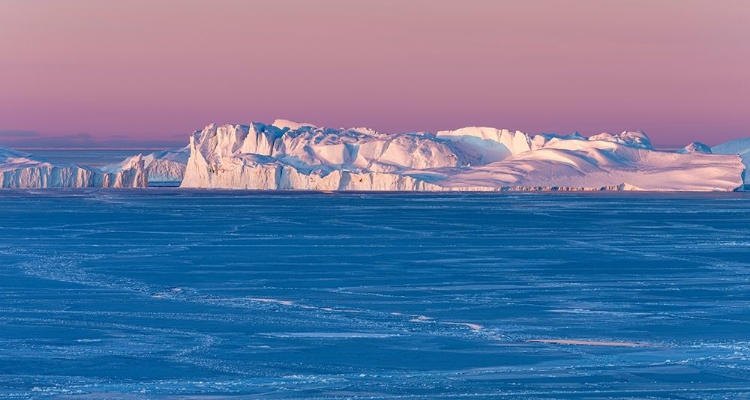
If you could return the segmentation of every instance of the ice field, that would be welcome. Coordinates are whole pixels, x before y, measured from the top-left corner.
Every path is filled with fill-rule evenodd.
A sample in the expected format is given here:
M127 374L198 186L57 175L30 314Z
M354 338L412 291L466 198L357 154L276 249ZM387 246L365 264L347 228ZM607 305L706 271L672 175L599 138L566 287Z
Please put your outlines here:
M503 395L512 398L750 398L750 193L700 194L394 194L204 191L169 189L0 191L0 397L109 397L234 396L273 398L492 398Z

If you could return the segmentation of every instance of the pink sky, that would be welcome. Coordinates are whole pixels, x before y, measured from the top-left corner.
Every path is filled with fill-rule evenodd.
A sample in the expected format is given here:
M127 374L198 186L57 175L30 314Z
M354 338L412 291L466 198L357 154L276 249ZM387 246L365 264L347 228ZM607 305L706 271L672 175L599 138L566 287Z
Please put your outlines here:
M244 123L285 118L336 127L367 126L387 132L450 129L471 125L502 127L533 133L545 132L594 134L602 131L643 130L659 145L676 145L698 140L713 144L750 134L750 0L574 0L459 0L343 0L79 1L3 0L0 4L0 144L79 142L83 139L120 147L129 142L187 143L187 134L210 123Z

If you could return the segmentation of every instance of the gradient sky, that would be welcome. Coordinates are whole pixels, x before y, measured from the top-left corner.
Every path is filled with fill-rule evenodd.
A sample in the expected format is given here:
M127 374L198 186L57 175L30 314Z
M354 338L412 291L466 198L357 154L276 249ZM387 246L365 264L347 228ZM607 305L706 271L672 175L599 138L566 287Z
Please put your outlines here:
M595 134L602 131L643 130L659 145L682 145L697 139L712 145L750 133L750 0L517 0L354 0L174 0L77 1L0 0L0 145L77 146L87 143L119 147L186 143L188 134L210 123L244 123L284 118L329 126L366 126L386 132L450 129L471 125L502 127L533 133L547 132Z

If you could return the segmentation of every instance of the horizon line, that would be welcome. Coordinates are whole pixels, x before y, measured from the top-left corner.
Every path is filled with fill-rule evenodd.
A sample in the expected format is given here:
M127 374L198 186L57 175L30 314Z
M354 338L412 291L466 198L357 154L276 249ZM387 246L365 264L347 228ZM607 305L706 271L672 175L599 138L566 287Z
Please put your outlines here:
M72 151L95 150L120 150L124 151L139 150L166 150L160 147L139 147L131 148L109 147L15 147L12 149L19 150L31 151L46 150L68 150Z

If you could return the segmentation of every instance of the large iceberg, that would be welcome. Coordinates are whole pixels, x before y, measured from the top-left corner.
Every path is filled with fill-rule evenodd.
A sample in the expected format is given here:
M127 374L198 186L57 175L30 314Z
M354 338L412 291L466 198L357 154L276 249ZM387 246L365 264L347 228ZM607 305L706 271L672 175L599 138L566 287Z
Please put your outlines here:
M198 188L336 190L428 191L462 190L637 190L660 191L729 191L742 189L745 166L737 155L715 155L698 152L682 153L655 150L644 132L603 133L587 139L578 134L563 136L549 134L532 136L522 132L479 127L469 127L452 131L388 134L365 128L335 129L278 120L272 124L254 123L247 125L210 125L191 134L187 162L181 187Z
M33 158L30 154L4 148L0 148L0 187L5 188L31 189L36 188L73 188L96 187L121 188L144 187L148 185L143 167L143 160L139 157L134 158L129 161L125 168L109 171L75 165L57 165Z

